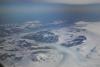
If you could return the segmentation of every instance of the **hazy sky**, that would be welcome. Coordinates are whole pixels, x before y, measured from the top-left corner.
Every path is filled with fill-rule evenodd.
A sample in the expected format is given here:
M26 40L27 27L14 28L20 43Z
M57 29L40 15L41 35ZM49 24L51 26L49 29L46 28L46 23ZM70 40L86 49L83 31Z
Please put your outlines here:
M33 19L37 17L38 19L38 16L41 20L41 18L45 19L46 17L46 19L54 17L54 18L59 17L57 16L55 17L54 13L55 14L61 14L61 16L63 16L62 13L64 13L68 14L67 16L69 16L69 14L72 14L76 17L74 14L78 14L79 15L83 14L87 16L83 18L86 18L86 20L89 16L89 18L91 17L97 20L98 18L100 21L100 4L96 4L96 3L100 3L100 0L40 0L42 1L38 0L0 0L0 21L5 22L14 22L18 20L18 22L21 20L27 19L30 20L30 18ZM94 3L94 4L90 6L91 5L71 5L74 4L92 4L90 3ZM48 5L48 3L53 3L55 4ZM37 3L39 4L35 5L36 1ZM44 4L40 5L41 2ZM47 3L46 6L44 3ZM61 3L62 4L57 4L57 3ZM47 15L45 14L49 14L49 16ZM40 3L38 3L39 1ZM15 4L16 3L18 4ZM90 14L87 14L88 13Z
M100 3L100 0L44 0L44 1L57 3L64 3L77 4L82 4L95 3Z
M14 2L43 2L56 3L60 3L73 4L82 4L95 3L100 3L100 0L0 0L1 3Z

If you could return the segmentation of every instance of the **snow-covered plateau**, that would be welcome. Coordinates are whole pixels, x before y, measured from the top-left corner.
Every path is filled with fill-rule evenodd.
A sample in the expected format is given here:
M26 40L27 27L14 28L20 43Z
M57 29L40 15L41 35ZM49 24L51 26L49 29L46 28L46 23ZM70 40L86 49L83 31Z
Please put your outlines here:
M21 24L17 24L13 25L8 24L0 25L0 63L5 67L67 67L100 67L100 30L100 22L85 22L83 21L77 22L74 24L70 26L61 26L57 27L56 24L60 24L56 22L55 26L51 28L50 26L45 26L38 21L32 21ZM51 26L53 24L52 22ZM63 22L60 23L62 24Z

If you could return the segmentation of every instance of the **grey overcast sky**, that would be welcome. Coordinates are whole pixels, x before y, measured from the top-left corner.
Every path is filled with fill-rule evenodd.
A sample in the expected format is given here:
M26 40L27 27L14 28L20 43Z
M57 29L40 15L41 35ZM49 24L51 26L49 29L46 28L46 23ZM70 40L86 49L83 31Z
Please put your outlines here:
M72 4L88 4L91 3L89 4L94 3L100 3L100 0L43 0L43 1L55 3L59 3Z
M100 3L100 0L0 0L1 3L7 3L14 2L12 3L17 2L27 2L25 3L30 2L44 2L55 3L59 3L72 4L87 4L96 3Z

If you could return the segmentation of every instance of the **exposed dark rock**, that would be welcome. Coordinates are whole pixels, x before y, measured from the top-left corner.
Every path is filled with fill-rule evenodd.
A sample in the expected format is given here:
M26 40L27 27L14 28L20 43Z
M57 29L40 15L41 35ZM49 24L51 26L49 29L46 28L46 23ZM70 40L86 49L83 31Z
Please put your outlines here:
M12 26L14 27L6 26L8 27L4 26L0 26L0 37L4 37L9 36L13 34L24 32L24 29L19 28L21 27Z
M53 49L51 47L45 46L43 47L31 47L28 49L33 50L45 49Z
M18 41L17 42L17 46L21 47L22 48L27 47L31 47L32 45L32 43L30 43L25 40L20 40Z
M83 41L87 39L85 36L79 36L77 37L71 41L70 41L67 43L62 43L61 45L66 47L70 47L80 45L84 42Z
M48 51L36 51L31 54L34 54L44 53L48 53Z
M5 60L8 58L16 57L15 56L15 54L10 54L6 53L4 54L0 54L0 60L4 61Z
M30 57L31 60L34 61L38 61L37 56L37 54L36 56L33 52Z
M21 57L15 57L14 60L17 61L21 61L23 59L22 55Z
M82 44L84 40L88 39L84 36L79 36L77 37L73 40L72 39L73 44L78 44L76 45L81 44Z
M51 32L47 31L39 31L41 32L37 32L31 35L24 36L23 38L34 40L38 42L49 43L54 43L58 41L58 36Z
M0 44L6 41L5 39L0 39Z
M0 67L4 67L3 64L0 63Z
M8 59L10 59L10 60L18 62L18 61L22 60L23 56L18 56L17 58L16 54L10 54L6 53L4 54L0 54L0 61L4 61Z

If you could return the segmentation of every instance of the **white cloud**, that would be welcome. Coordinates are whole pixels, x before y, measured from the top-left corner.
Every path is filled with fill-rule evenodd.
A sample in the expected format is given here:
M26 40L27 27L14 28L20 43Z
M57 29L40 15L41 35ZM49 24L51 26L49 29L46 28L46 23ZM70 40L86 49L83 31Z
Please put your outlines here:
M81 21L76 23L76 27L79 27L85 29L94 33L100 35L100 30L99 32L100 26L100 22L89 22Z
M50 24L61 24L65 22L61 20L57 20L55 21L54 21Z
M23 28L36 28L41 26L43 25L39 22L41 21L29 21L27 22L20 27Z
M98 22L93 22L95 23L91 23L87 25L86 29L90 31L95 33L96 34L100 35L100 23Z

